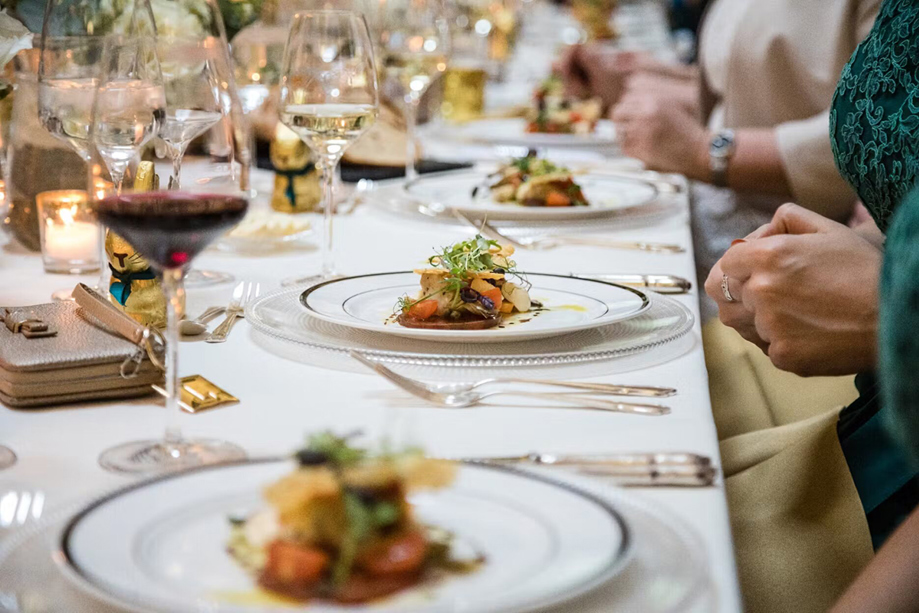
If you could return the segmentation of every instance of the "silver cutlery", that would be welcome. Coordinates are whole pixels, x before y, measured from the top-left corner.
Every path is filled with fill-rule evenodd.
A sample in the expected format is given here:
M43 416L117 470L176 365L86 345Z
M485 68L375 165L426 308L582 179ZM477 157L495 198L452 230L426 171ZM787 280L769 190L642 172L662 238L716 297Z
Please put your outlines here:
M381 364L370 360L353 349L350 355L405 391L417 397L437 405L448 408L466 408L478 404L487 398L495 396L513 396L527 398L535 398L560 402L575 408L588 409L641 415L658 416L669 414L670 408L662 405L627 403L581 395L577 393L560 393L513 391L477 392L473 390L453 392L449 391L439 391L437 385L432 385L400 375Z
M200 315L196 318L192 319L185 319L180 322L180 333L184 336L196 336L202 334L207 331L207 323L225 312L227 308L220 306L212 306L207 309Z
M571 277L604 281L637 288L646 288L662 294L685 294L691 290L693 284L688 280L681 277L670 275L642 274L587 274L569 273Z
M260 284L249 282L248 283L240 282L234 289L232 298L226 309L226 315L224 320L205 340L209 343L220 343L225 342L237 319L243 316L244 309L249 300L256 298L260 293Z
M642 487L655 486L699 487L711 486L719 473L708 457L690 453L666 453L626 453L595 455L558 455L542 453L531 453L523 456L476 458L471 460L485 463L508 464L527 464L566 468L590 476L609 478L622 486Z
M623 396L658 397L669 397L676 394L677 390L673 388L650 386L631 386L600 383L557 381L510 377L485 378L471 383L426 383L427 388L438 393L450 393L455 394L472 391L478 388L489 385L515 383L584 390L599 394ZM351 350L350 355L372 369L378 364L357 350Z
M458 210L453 210L454 215L461 220L474 227L487 237L521 249L545 250L563 246L579 245L632 250L637 250L658 253L682 253L686 250L679 245L638 241L622 241L586 236L552 236L526 237L515 239L500 232L484 220L477 220L467 216Z

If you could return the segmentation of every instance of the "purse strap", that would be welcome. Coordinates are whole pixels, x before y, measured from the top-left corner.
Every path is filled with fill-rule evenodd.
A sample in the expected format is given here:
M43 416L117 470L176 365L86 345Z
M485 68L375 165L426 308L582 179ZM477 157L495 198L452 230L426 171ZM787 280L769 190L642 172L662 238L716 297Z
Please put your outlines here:
M136 375L145 353L154 365L161 370L165 370L163 362L159 356L160 351L165 345L165 340L157 329L142 325L115 307L107 300L85 284L80 283L73 290L72 295L76 303L86 312L106 328L120 335L138 346L138 350L122 364L121 373L123 377L130 378Z

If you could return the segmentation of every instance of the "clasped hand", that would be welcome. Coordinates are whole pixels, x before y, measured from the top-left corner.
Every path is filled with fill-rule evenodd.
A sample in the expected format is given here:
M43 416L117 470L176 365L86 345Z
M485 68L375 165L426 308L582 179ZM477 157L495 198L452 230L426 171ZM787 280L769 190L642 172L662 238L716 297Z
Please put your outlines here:
M773 220L730 248L712 270L705 285L706 292L717 302L721 321L761 348L778 368L804 376L846 375L869 370L875 367L878 302L878 285L882 254L876 247L849 228L796 205L786 204L778 209ZM722 289L722 275L728 276L728 289L735 302L729 302Z

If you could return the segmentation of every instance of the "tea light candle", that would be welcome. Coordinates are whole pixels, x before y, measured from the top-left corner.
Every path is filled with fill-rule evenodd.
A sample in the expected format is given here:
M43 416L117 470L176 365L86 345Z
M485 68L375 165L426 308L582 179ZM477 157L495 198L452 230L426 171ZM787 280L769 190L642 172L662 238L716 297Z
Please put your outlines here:
M76 274L98 269L100 265L100 249L101 233L100 226L89 217L86 204L86 192L79 190L57 190L41 193L36 197L41 221L41 242L43 259L46 271L72 273Z

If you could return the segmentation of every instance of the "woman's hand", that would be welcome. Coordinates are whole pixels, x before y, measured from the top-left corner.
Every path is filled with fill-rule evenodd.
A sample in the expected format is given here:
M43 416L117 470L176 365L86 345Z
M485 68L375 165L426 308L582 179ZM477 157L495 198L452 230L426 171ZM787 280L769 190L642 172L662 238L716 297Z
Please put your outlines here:
M777 367L804 376L854 374L875 367L878 301L878 283L882 254L877 248L849 228L795 205L785 204L778 210L772 222L726 252L706 281L706 292L718 303L720 320L763 349ZM729 278L729 290L735 302L728 302L722 290L722 274Z
M709 150L710 134L686 105L676 103L658 90L636 87L628 89L610 115L616 126L617 138L624 154L642 160L649 169L667 172L676 172L698 180L710 181Z

